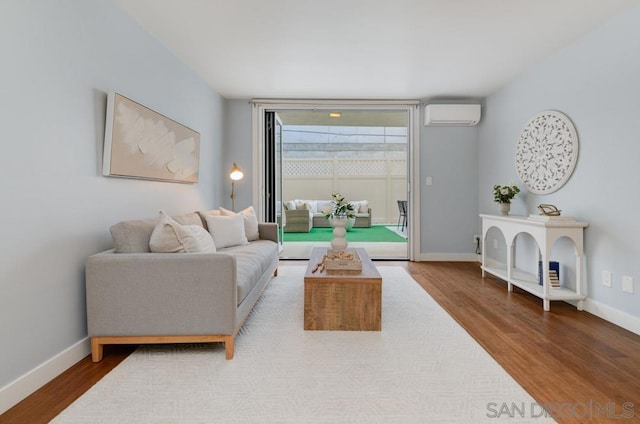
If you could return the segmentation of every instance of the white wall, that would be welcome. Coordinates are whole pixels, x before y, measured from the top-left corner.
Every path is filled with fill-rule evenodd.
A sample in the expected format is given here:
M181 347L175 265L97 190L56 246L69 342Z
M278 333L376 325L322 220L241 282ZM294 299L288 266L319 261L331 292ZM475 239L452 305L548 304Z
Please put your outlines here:
M252 195L253 164L252 141L252 107L248 100L225 100L225 112L224 116L225 128L223 159L224 169L223 182L223 206L231 210L231 181L228 176L234 162L243 170L244 178L235 183L235 209L239 211L253 204Z
M2 240L0 250L0 388L10 387L13 381L86 337L84 289L84 264L87 256L112 246L108 227L123 219L153 217L160 208L172 214L216 206L221 199L220 187L212 182L219 180L222 155L222 99L155 40L142 30L111 1L60 0L48 1L3 0L0 9L0 48L2 52L0 112L2 118L2 147L0 177ZM118 91L167 116L201 132L200 183L193 185L110 178L100 175L107 91Z
M513 180L523 187L515 172L514 162L515 146L522 128L530 118L540 111L551 109L562 111L570 117L577 129L581 149L576 168L568 183L558 191L548 195L522 194L512 206L512 214L534 213L539 203L555 203L564 214L590 222L585 234L587 262L589 310L635 331L640 332L640 221L636 218L640 205L638 167L640 156L640 82L640 7L635 8L582 38L521 76L501 90L487 98L484 119L480 125L479 176L479 208L481 213L497 213L497 206L492 201L492 186ZM621 275L633 276L636 284L635 294L622 293ZM612 271L614 276L613 289L601 285L602 270ZM562 254L564 264L574 263L574 257Z
M471 260L475 251L473 236L478 233L477 218L478 191L475 183L478 171L477 153L478 155L477 127L449 127L421 126L420 164L421 178L418 182L421 195L420 215L421 227L421 255L423 259ZM426 177L432 177L432 186L426 186ZM478 103L477 99L460 103Z

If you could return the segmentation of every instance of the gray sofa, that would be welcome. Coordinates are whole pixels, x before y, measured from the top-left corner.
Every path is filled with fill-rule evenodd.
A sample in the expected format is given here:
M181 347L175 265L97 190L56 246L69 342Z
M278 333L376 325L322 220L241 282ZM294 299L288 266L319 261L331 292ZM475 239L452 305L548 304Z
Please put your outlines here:
M270 280L277 272L278 258L277 223L259 223L259 239L246 244L220 249L214 253L150 253L149 242L156 220L123 221L111 227L114 248L89 257L86 263L86 291L88 334L91 339L92 361L97 362L102 359L104 344L187 343L224 342L227 360L234 357L234 338ZM182 224L206 226L203 212L173 217Z

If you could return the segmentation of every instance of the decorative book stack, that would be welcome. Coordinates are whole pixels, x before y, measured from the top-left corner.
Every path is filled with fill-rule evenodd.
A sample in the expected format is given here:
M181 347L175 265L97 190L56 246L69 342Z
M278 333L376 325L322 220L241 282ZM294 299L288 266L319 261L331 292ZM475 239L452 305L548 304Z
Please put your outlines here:
M561 286L559 276L559 268L560 270L559 262L553 261L549 261L549 274L550 286L554 288L560 288ZM542 268L542 263L540 260L538 263L538 275L539 285L543 285Z

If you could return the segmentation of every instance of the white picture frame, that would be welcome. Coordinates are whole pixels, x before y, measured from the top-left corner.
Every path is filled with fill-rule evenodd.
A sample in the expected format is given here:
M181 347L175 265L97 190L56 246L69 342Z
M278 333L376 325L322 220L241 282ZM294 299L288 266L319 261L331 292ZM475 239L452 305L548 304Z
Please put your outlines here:
M108 93L103 160L103 175L112 177L131 178L183 183L198 183L200 139L199 133L116 92Z

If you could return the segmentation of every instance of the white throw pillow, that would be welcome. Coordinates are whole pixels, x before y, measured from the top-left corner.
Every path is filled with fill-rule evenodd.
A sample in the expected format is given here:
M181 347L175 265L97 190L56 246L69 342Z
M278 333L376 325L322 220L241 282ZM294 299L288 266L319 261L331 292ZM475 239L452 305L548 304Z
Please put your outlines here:
M220 249L233 246L249 244L245 232L243 215L235 214L232 216L207 216L205 217L208 227L210 233L213 238L215 245L218 249Z
M296 202L294 201L288 201L286 202L285 203L285 208L288 210L296 210Z
M196 225L182 225L166 214L162 211L159 211L160 217L151 235L149 245L150 251L156 253L195 253L216 252L216 247L211 236L203 227Z
M201 215L208 216L221 216L222 214L220 210L218 209L211 209L213 210L201 211L200 213Z
M368 213L369 205L367 200L364 200L360 202L360 203L359 211L356 212L363 213Z
M311 213L318 213L318 201L309 200L305 202L309 205L309 211L310 209Z
M252 205L237 213L243 217L244 222L245 234L248 241L253 241L259 239L259 229L257 217L255 210ZM231 216L236 215L236 213L230 210L225 209L221 207L220 210L222 216Z
M317 208L318 212L321 212L327 209L327 208L331 208L331 201L327 200L321 200L317 201Z
M353 208L353 212L358 214L360 206L360 201L353 201L349 202L352 206Z
M296 209L299 210L309 210L310 208L310 206L307 201L303 200L295 200Z

